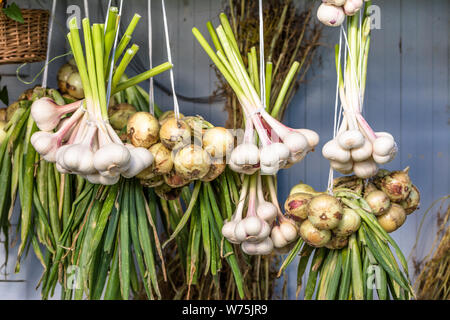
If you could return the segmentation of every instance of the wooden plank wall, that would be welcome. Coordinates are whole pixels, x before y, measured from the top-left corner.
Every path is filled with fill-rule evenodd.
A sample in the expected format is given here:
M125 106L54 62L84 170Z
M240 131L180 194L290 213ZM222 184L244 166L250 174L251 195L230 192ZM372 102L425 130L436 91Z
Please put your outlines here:
M449 193L449 67L449 0L380 0L373 2L381 7L381 30L374 30L368 74L366 116L376 130L393 132L399 144L400 152L396 160L387 166L388 169L400 169L410 166L412 179L422 192L422 209L408 218L406 225L393 235L407 256L411 253L422 215L433 201ZM191 33L191 27L196 26L206 34L205 23L210 20L217 24L222 1L194 0L166 0L177 92L188 97L207 97L214 91L216 82L215 73L209 68L210 60L196 42ZM332 45L338 41L337 29L326 28L322 42L330 45L320 48L321 63L316 62L293 102L286 116L286 123L294 127L306 127L320 132L323 143L330 139L332 132L332 117L335 95L334 51ZM279 198L281 202L288 195L290 187L302 180L320 190L325 188L328 176L328 163L321 157L320 148L302 163L280 174ZM19 275L13 275L13 262L8 268L8 279L27 280L21 283L0 283L0 299L39 299L39 294L33 290L41 273L40 265L30 254ZM146 2L141 0L126 0L124 21L128 21L135 11L143 16L142 25L137 31L136 38L141 50L138 55L140 62L136 69L148 67L146 19L147 11ZM185 114L200 114L217 125L223 125L226 118L221 103L208 105L181 101L181 112ZM154 63L159 64L167 60L162 23L160 2L153 0L154 44ZM58 8L56 42L52 56L65 52L63 39L67 5L74 4L82 6L82 0L59 0ZM434 212L425 222L423 232L425 236L419 243L419 257L431 246L436 229L435 224L436 216ZM1 83L9 85L11 100L27 87L13 78L4 78ZM165 109L171 108L173 99L158 89L156 95L157 103ZM288 273L289 284L288 288L289 298L294 299L296 288L296 271L293 267ZM92 21L102 16L99 5L107 0L89 1ZM22 0L17 2L24 7L50 7L50 1L28 1ZM51 65L50 85L55 85L55 75L62 60ZM41 69L42 63L25 68L24 73L34 75ZM168 72L158 78L164 85L169 86ZM0 67L0 73L15 71L15 66ZM10 253L10 261L14 261L14 254ZM307 0L296 0L301 5Z

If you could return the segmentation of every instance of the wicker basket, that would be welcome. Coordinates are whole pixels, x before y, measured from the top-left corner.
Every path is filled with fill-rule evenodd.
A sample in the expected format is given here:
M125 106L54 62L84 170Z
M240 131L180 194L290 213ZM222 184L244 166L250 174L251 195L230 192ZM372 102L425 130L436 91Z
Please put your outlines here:
M45 60L47 49L48 27L49 13L47 10L33 9L22 9L21 11L25 22L22 24L10 19L2 13L0 13L0 64L7 64L39 62Z

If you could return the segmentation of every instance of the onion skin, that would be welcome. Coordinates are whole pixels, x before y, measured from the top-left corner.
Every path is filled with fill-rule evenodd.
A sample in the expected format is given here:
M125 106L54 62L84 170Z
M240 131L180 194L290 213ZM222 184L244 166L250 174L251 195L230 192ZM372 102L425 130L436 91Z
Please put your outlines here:
M162 175L158 175L148 179L140 179L140 184L148 188L154 188L160 186L165 183L164 179Z
M123 104L116 105L109 108L108 107L108 111L109 121L112 127L116 130L121 130L127 126L128 121L130 117L136 113L137 113L137 111L135 107L131 105L126 103L121 103Z
M164 112L159 118L160 127L161 126L165 123L165 121L171 118L175 118L175 114L173 110L172 110ZM184 115L180 113L180 119L183 119L184 117Z
M158 120L154 116L147 112L137 112L130 117L127 124L127 130L128 136L132 144L136 147L149 148L153 145L158 142L159 136L159 130L160 128Z
M400 205L404 208L407 215L411 214L419 208L420 202L420 193L418 189L415 185L412 185L412 188L410 193L407 199L403 201L400 202Z
M333 234L337 236L338 237L347 237L356 232L357 232L360 227L361 223L361 219L358 213L353 210L349 208L344 208L343 211L343 216L341 220L336 228L332 230Z
M226 167L226 163L221 159L213 159L211 162L210 169L208 173L202 179L201 177L201 181L206 182L210 182L216 179L225 171Z
M348 246L349 239L346 237L332 237L330 241L325 245L325 247L331 250L339 250L344 248Z
M7 133L2 129L5 127L6 123L5 121L0 121L0 145L3 142L6 137Z
M82 85L81 77L79 73L72 73L68 79L67 84L67 92L72 96L78 99L83 99L84 97L84 91Z
M169 173L164 175L164 180L166 184L173 188L180 188L184 186L185 186L191 182L189 179L186 179L173 170Z
M391 207L389 211L383 215L379 216L377 219L382 228L388 233L392 233L398 229L403 225L406 220L406 213L402 206L399 205L394 203Z
M174 167L177 173L184 178L188 180L195 180L204 178L208 173L210 169L211 165L211 159L209 154L199 146L195 145L190 145L183 148L177 152L174 158Z
M164 146L170 150L183 147L191 142L191 130L188 124L184 121L180 119L172 118L168 118L161 126L159 134L161 141L164 145Z
M341 205L339 201L335 198L327 194L323 194L315 197L309 202L308 207L308 219L313 225L315 227L321 230L330 230L336 228L341 220L343 215L343 210Z
M287 199L285 203L285 209L286 213L296 218L303 219L301 220L307 219L308 215L308 205L311 200L313 197L312 195L304 193L297 193L290 195Z
M390 199L384 192L379 190L375 190L367 194L365 198L366 201L371 208L372 209L372 213L376 216L378 216L382 215L388 211L391 205L391 201Z
M232 134L226 129L221 127L214 127L216 128L207 129L204 134L202 139L203 143L203 147L212 157L217 158L221 158L225 157L230 154L233 149L234 145L234 138Z
M300 235L306 243L307 242L310 246L317 247L322 247L326 245L331 239L331 232L328 230L320 230L314 227L312 223L308 220L307 220L302 223L302 224L299 231Z
M290 195L297 193L304 193L314 195L318 194L318 192L312 187L306 184L300 183L292 188L290 192Z
M408 174L408 169L402 171L397 171L393 172L386 176L381 180L381 190L387 194L391 200L395 202L399 202L407 199L412 188L412 184L410 178Z

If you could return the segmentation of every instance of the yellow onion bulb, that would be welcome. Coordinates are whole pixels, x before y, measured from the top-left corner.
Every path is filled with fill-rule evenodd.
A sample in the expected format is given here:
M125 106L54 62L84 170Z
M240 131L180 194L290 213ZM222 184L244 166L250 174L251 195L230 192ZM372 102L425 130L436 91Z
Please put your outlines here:
M190 180L194 180L201 179L207 175L210 169L211 165L211 159L208 153L204 149L199 146L195 145L189 145L179 150L176 154L174 158L174 168L178 174L186 179Z
M175 114L174 111L170 110L165 112L159 117L159 122L161 127L164 123L165 123L165 121L171 118L175 118ZM180 113L180 119L184 118L184 115Z
M136 113L137 113L137 111L135 107L131 105L126 103L121 103L123 104L116 105L109 108L108 107L108 111L109 121L112 127L116 130L121 130L127 126L128 121L130 117Z
M73 72L69 77L67 81L67 93L68 93L72 96L77 99L83 99L84 97L84 92L82 84L81 75L77 72Z
M366 195L365 199L368 204L371 208L372 212L375 216L379 216L387 212L391 206L391 202L389 198L383 191L379 190L374 190Z
M353 210L349 208L344 208L342 218L336 228L332 230L333 234L337 236L338 237L347 237L356 232L360 227L361 223L361 219L358 213Z
M7 134L4 130L5 125L6 127L6 122L4 121L0 121L0 144L4 141L7 135Z
M158 142L158 138L160 126L158 120L151 114L147 112L137 112L130 117L127 124L127 133L131 143L136 147L149 148L154 144Z
M162 175L157 175L147 179L140 179L140 184L148 188L154 188L162 185L165 183L164 178Z
M331 250L339 250L344 248L348 246L349 239L346 237L332 237L330 241L325 245L325 247Z
M292 188L290 192L290 195L297 193L303 193L310 194L314 195L318 193L314 188L306 184L302 183L300 183Z
M216 128L207 129L203 136L203 147L212 157L217 158L223 158L230 154L233 149L234 145L234 138L232 134L226 128L220 127L214 127Z
M315 227L309 220L305 220L300 227L299 233L303 240L311 246L316 247L324 247L331 239L331 232L328 230L321 230Z
M342 207L340 203L336 198L332 196L327 194L323 194L315 197L309 202L308 207L308 218L311 223L317 228L321 230L329 230L333 229L337 227L342 218Z
M391 173L383 178L381 182L381 190L386 193L391 200L395 202L402 201L407 199L410 193L412 188L412 184L410 178L408 174L408 169L402 171L396 171Z
M171 150L182 147L190 143L191 139L191 130L188 124L184 121L180 119L172 118L168 118L162 125L159 133L161 141L167 148Z
M68 80L72 73L77 72L76 67L72 66L71 64L67 63L62 66L59 70L57 75L58 85L59 88L62 93L67 93L68 91L68 86L67 84Z
M166 184L173 188L180 188L190 183L190 180L183 177L174 170L173 170L169 173L164 175L164 180Z
M312 195L304 193L294 193L296 194L291 194L287 199L285 203L285 209L286 213L290 215L303 220L308 218L308 205L311 200L313 197Z
M222 159L213 159L212 158L209 172L202 179L201 177L201 181L206 182L210 182L216 179L224 172L226 168L226 164L224 160Z
M404 208L407 215L409 215L418 209L418 208L420 204L420 193L418 189L415 185L412 185L412 188L410 193L407 199L403 201L400 202L400 205Z
M378 222L385 231L389 233L396 231L398 229L405 223L406 219L406 213L402 206L399 205L394 203L389 210L389 211L382 215L378 217L377 218Z

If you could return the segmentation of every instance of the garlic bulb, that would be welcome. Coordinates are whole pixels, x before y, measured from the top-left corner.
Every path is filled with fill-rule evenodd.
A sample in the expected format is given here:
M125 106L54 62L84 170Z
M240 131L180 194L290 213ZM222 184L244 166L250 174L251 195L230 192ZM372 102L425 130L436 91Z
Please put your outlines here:
M373 177L378 172L378 168L376 164L373 160L374 159L369 159L367 160L362 162L358 162L354 163L353 170L356 176L362 179L365 179Z
M343 149L348 150L355 149L359 148L363 146L366 140L362 133L358 130L349 130L344 132L337 137L337 140L339 144Z
M119 175L122 172L127 170L131 157L129 150L125 146L114 143L110 143L100 148L94 155L94 163L95 169L101 173L106 173L115 176Z
M345 19L345 14L343 8L335 6L330 4L324 3L322 3L319 7L317 12L317 16L319 20L320 21L326 25L336 27L342 25Z
M129 163L128 169L122 172L122 176L126 178L131 178L137 176L141 172L147 168L151 166L154 160L153 156L148 149L142 148L140 147L136 148L131 145L125 145L128 149L131 155Z
M351 157L351 153L347 150L343 149L336 140L332 140L325 144L325 145L322 150L322 153L325 158L329 160L338 161L336 162L346 163L350 161Z

